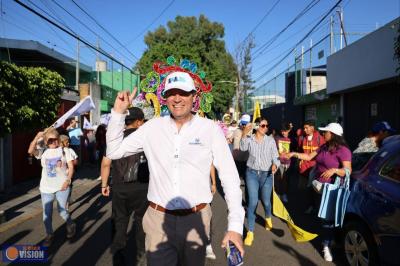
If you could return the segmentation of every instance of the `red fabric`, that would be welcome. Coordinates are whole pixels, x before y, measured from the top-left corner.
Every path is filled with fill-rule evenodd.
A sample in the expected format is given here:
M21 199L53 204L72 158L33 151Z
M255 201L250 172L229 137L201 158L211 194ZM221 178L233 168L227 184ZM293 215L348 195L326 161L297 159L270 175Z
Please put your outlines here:
M300 151L307 154L310 154L315 151L325 143L325 142L324 138L320 135L318 131L313 132L313 137L310 142L307 137L308 136L301 136L299 139L300 147ZM307 174L311 168L315 166L315 160L308 161L302 160L301 160L299 164L299 172L304 175L308 175Z

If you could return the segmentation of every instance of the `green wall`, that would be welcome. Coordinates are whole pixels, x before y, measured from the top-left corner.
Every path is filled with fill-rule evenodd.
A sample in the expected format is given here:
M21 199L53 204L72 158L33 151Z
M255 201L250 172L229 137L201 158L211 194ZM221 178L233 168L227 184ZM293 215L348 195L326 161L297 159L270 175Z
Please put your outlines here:
M336 122L340 114L340 100L339 96L330 96L330 98L322 102L317 103L305 106L304 111L304 120L314 120L317 127L331 122Z

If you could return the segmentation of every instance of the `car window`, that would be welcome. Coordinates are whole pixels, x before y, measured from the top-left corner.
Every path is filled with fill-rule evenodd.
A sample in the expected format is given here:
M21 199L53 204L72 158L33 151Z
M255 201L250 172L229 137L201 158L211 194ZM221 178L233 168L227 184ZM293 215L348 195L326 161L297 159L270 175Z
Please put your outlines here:
M394 180L398 182L400 182L400 154L396 154L396 155L390 158L384 165L381 169L380 174L381 176L389 178Z
M363 153L354 153L352 157L352 170L355 171L361 170L375 153L376 152L367 152Z

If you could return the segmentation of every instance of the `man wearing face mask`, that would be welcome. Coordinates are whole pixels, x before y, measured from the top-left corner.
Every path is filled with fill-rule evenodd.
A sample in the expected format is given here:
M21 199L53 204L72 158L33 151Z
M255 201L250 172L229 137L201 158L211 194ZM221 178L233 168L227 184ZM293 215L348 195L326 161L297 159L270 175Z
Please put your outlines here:
M172 72L164 79L165 84L164 95L171 115L150 120L132 134L123 139L123 122L127 108L134 97L134 93L120 92L115 102L107 133L107 158L116 159L143 151L148 159L150 175L148 196L149 206L143 218L143 227L146 234L146 244L147 260L149 265L204 265L206 247L210 230L211 209L209 204L212 199L209 176L211 164L217 169L224 191L229 211L228 218L228 228L222 243L223 247L227 246L229 241L233 243L243 255L242 232L244 217L244 211L241 205L242 198L238 173L225 138L220 128L213 121L194 115L191 111L195 99L196 89L193 79L187 72Z

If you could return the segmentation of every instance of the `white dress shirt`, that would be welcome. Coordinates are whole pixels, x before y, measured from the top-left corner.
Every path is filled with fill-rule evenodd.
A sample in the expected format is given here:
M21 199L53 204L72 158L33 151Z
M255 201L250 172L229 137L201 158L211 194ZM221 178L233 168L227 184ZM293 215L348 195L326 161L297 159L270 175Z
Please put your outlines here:
M241 204L242 198L242 193L240 189L240 181L236 167L222 130L212 121L195 115L178 130L174 120L169 116L151 119L133 133L123 139L123 134L125 114L119 114L112 110L107 132L107 157L111 159L117 159L143 151L147 157L150 175L148 195L148 200L170 210L191 208L201 203L209 203L213 200L210 185L210 171L212 162L216 168L223 187L229 211L228 218L228 230L242 234L244 218L244 210Z

